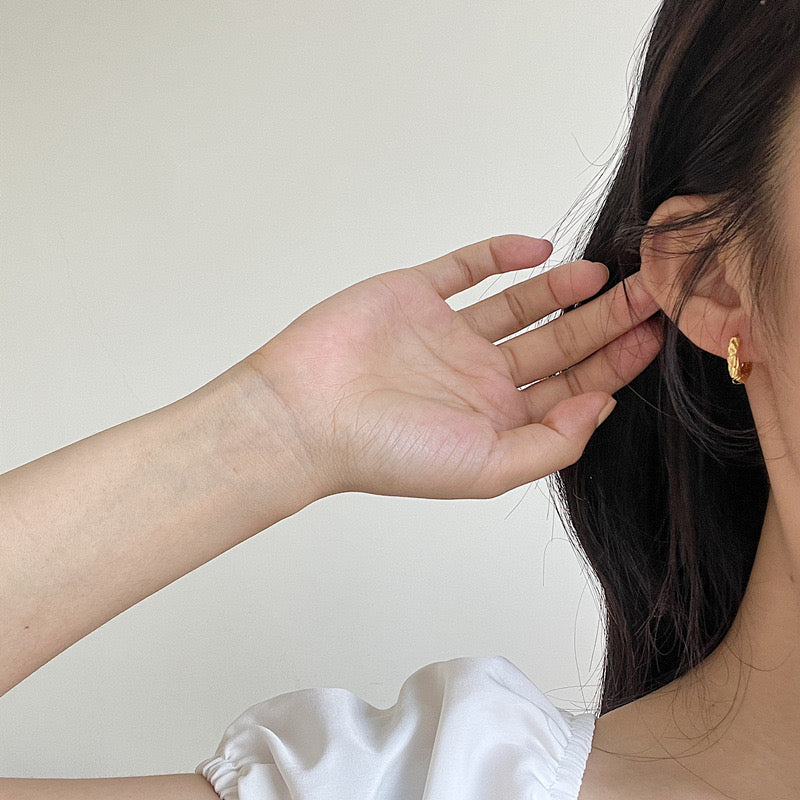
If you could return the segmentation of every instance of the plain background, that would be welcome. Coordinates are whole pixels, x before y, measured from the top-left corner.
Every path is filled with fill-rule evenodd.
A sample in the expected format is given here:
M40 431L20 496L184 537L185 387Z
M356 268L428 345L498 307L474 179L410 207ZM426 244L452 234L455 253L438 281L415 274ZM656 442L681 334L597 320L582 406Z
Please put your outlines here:
M2 308L0 312L0 471L6 471L93 433L171 403L207 382L268 340L312 304L369 275L430 260L471 242L509 232L548 237L603 170L625 130L635 53L657 6L653 0L458 2L257 2L192 0L8 2L0 2L2 166ZM405 678L425 664L457 657L504 655L564 709L595 709L603 643L596 590L567 539L541 481L493 500L445 502L349 494L321 500L150 597L70 648L0 699L0 775L27 777L84 777L190 771L214 751L226 725L249 706L275 694L317 685L348 688L379 708L392 705ZM558 233L552 266L569 252L574 213ZM494 281L472 297L503 288Z

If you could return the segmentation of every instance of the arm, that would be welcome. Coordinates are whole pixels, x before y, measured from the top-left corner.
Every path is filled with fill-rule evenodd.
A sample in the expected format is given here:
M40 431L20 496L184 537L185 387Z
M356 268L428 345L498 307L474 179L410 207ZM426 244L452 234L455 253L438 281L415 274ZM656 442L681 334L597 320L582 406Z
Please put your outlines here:
M479 242L420 266L379 275L350 287L306 312L266 345L213 381L178 402L83 440L0 477L0 691L5 691L75 641L130 606L254 534L321 497L347 491L444 499L493 497L573 463L613 405L608 397L640 373L661 348L656 329L644 322L658 307L636 279L547 324L509 339L531 323L598 293L609 277L607 268L587 261L564 265L456 312L444 300L492 275L541 264L552 248L540 240L512 235ZM168 797L175 800L212 798L197 775L73 781L0 780L0 800Z
M220 800L210 784L202 776L194 774L175 774L124 778L88 779L0 779L0 800L146 800L212 800Z
M575 462L600 421L598 415L614 393L651 362L661 345L652 328L642 324L658 307L636 277L574 312L511 339L506 338L540 318L599 292L609 275L605 266L584 262L564 265L456 312L444 300L490 276L541 264L553 249L546 241L511 235L476 243L417 267L381 274L348 288L310 309L264 346L202 388L172 404L78 442L0 476L0 695L85 635L134 604L253 535L326 495L350 491L444 499L493 497Z
M4 693L64 649L126 609L199 566L315 500L314 484L286 431L287 414L246 360L190 395L170 405L97 434L0 476L0 694Z

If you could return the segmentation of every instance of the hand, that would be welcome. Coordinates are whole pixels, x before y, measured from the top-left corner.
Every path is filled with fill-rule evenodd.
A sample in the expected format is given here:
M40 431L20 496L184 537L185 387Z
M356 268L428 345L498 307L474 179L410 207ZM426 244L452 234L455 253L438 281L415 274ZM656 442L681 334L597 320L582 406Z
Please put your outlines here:
M557 267L457 312L445 299L495 274L541 265L553 251L548 241L508 234L473 244L420 266L379 274L344 290L313 307L247 359L288 412L305 469L319 481L320 496L347 491L432 498L490 498L577 462L612 394L630 381L650 363L662 346L652 322L643 322L659 308L635 275L625 281L632 306L629 311L621 283L584 306L531 331L494 344L550 314L598 293L609 277L603 264L581 261Z

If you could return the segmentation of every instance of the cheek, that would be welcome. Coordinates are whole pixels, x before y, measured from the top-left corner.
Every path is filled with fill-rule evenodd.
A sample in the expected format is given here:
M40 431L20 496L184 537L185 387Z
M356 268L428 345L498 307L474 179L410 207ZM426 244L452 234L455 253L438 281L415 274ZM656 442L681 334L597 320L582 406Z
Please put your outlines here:
M781 362L776 366L782 366L791 374L800 375L796 370L800 364L800 242L797 247L793 245L785 249L779 257L780 263L776 265L766 279L771 282L765 297L763 314L769 322L766 340L767 352L764 359Z
M800 451L800 414L798 414L800 394L800 270L792 269L788 274L772 304L774 311L771 316L771 329L763 357L767 364L775 406L787 443L791 442L793 451Z

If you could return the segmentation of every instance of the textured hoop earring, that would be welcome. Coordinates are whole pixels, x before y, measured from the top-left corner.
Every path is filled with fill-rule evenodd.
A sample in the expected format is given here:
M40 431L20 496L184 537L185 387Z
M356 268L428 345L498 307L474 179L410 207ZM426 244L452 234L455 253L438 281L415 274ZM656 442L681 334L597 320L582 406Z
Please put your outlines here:
M752 364L748 362L740 362L738 356L738 351L740 344L740 340L737 336L731 338L728 350L728 370L734 384L745 384L750 375L752 368Z

